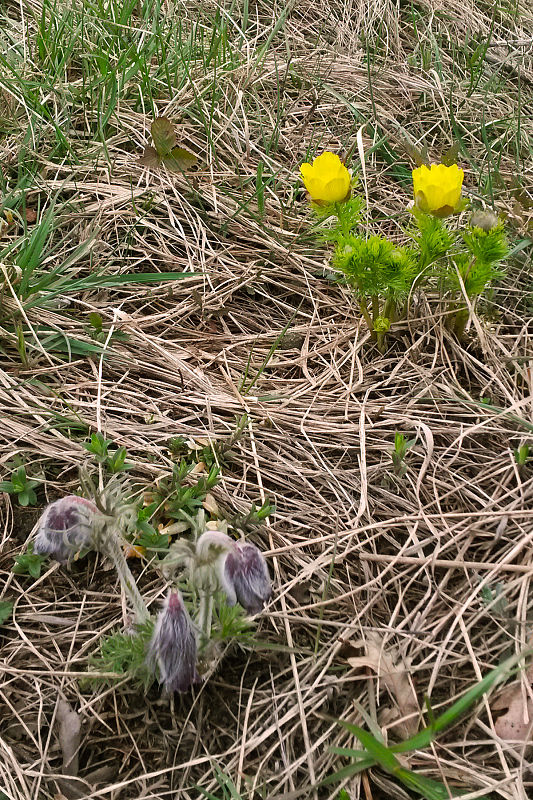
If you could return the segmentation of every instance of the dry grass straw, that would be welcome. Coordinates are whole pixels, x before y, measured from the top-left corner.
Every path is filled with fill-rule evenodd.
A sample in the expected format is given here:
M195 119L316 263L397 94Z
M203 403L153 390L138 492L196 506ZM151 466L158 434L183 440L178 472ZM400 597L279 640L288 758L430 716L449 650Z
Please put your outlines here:
M122 103L119 128L107 145L113 168L103 158L77 166L44 162L34 196L59 191L73 202L59 222L65 250L96 231L93 263L110 271L189 270L198 275L169 287L90 291L67 300L67 308L29 311L30 322L87 342L87 315L93 310L129 338L112 342L104 359L41 353L29 340L30 365L22 368L8 333L0 371L1 463L23 452L29 469L46 468L48 497L77 489L83 437L59 424L58 413L124 445L146 485L172 468L166 445L172 436L221 438L233 432L235 415L249 414L248 431L215 494L222 507L243 510L268 495L277 513L255 540L270 552L275 599L259 623L258 639L289 648L246 652L230 647L218 672L195 695L170 703L153 692L146 701L125 683L89 694L77 684L100 637L126 621L113 574L90 558L69 571L53 566L35 583L9 572L37 516L3 497L1 575L4 595L15 599L15 619L2 630L0 785L12 800L55 797L54 775L62 769L55 716L62 696L82 715L79 791L85 798L197 798L197 785L218 795L215 766L231 775L243 798L335 797L335 792L310 788L340 764L328 747L354 744L334 719L362 723L357 704L377 715L390 701L374 676L346 668L348 646L374 636L411 663L410 675L421 705L427 693L435 709L445 706L508 654L531 645L531 563L533 477L530 468L519 472L513 456L533 417L531 311L524 302L531 262L516 266L494 299L492 321L478 320L481 336L462 347L442 330L442 317L427 305L399 332L394 347L383 356L372 347L348 292L324 279L324 252L308 234L310 216L299 190L297 166L311 147L349 150L359 126L370 119L397 148L404 134L437 155L452 140L452 118L473 158L466 182L474 194L490 163L479 119L501 132L491 142L500 154L496 207L512 211L511 180L523 163L526 191L533 183L526 162L533 126L524 113L515 152L518 91L531 97L533 21L525 3L497 11L486 74L496 78L465 96L466 69L452 54L468 34L488 35L493 4L443 1L418 3L418 36L402 3L296 3L259 65L254 58L272 27L272 5L252 4L239 65L218 74L221 91L212 119L212 140L182 114L214 77L199 70L175 97L157 107L177 122L181 137L203 158L192 180L142 171L134 159L147 141L150 117ZM497 741L487 705L428 751L413 754L408 764L426 775L510 799L531 797L533 785L527 751ZM402 237L397 213L408 197L377 150L368 158L367 177L375 226ZM390 456L396 430L416 438L404 479L393 478ZM405 793L376 769L365 784L372 797L403 798ZM259 160L275 178L265 191L265 214L261 221L253 194ZM249 393L239 390L250 354L250 379L261 369L273 343L292 317L288 332ZM156 606L165 588L148 568L143 589ZM418 58L422 47L438 48L440 62L423 69ZM3 140L4 159L17 152L21 130ZM195 3L177 3L168 9L194 21ZM376 59L370 86L362 35ZM365 797L359 776L349 784L350 797ZM264 143L276 127L278 145L267 153ZM141 224L133 206L150 201ZM367 130L367 149L379 139ZM526 224L515 212L515 230ZM212 12L202 3L202 20Z

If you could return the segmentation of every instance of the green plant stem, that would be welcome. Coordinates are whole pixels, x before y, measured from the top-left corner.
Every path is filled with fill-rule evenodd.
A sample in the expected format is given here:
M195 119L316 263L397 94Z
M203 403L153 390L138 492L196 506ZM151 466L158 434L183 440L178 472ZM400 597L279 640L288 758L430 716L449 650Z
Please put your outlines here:
M453 323L453 331L457 337L460 342L463 339L465 328L469 318L469 309L465 307L458 310L455 316Z
M367 303L365 298L362 298L359 302L359 306L362 314L365 320L372 335L372 338L375 339L375 335L373 322L368 309Z
M139 591L135 580L130 570L123 552L122 547L117 536L113 531L106 541L103 549L106 555L110 557L113 562L118 574L121 585L133 608L137 623L141 624L146 622L150 619L150 615L146 605Z
M397 310L396 301L390 298L385 301L383 316L388 319L389 319L391 323L397 321Z
M380 310L379 299L377 295L373 295L371 299L372 309L372 316L374 323L376 320L380 315Z

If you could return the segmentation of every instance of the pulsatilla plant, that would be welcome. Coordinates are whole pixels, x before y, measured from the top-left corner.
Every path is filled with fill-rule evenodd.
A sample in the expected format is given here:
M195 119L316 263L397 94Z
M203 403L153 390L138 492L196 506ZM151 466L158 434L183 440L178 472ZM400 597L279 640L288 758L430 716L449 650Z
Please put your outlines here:
M406 317L415 290L428 287L448 302L447 326L462 339L473 303L494 281L503 275L501 265L509 252L503 227L493 212L476 211L464 230L444 220L465 210L466 202L462 197L463 171L457 164L424 164L413 171L413 187L412 224L405 230L406 242L400 245L383 236L358 233L364 204L363 199L351 193L356 181L334 153L324 153L309 164L302 164L300 171L314 211L322 220L333 220L333 224L322 232L322 238L335 243L332 264L355 294L361 311L373 339L381 350L385 348L388 330Z
M167 692L185 692L201 680L199 665L217 656L216 640L242 635L246 627L242 615L259 613L272 594L266 560L256 546L243 540L236 541L223 530L207 530L203 509L199 511L192 526L192 539L182 538L173 543L161 564L164 576L173 580L162 608L154 621L125 559L123 548L126 536L134 535L137 519L137 507L127 496L124 476L114 476L102 493L96 492L89 478L82 481L84 490L92 489L93 499L70 495L55 501L46 508L41 518L34 544L34 552L40 556L46 554L63 563L69 563L92 549L103 554L114 564L123 589L133 609L135 624L131 634L115 634L103 641L100 657L91 659L93 664L104 671L126 672L146 686L157 678ZM234 606L235 613L227 613Z

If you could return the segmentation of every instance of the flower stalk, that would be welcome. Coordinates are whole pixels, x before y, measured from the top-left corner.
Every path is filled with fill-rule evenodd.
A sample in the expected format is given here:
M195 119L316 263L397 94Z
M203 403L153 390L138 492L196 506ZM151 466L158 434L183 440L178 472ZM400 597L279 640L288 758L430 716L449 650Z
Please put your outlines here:
M119 539L115 532L111 530L104 544L102 545L101 552L110 558L114 565L122 587L125 594L132 606L135 616L135 621L140 624L144 623L150 619L150 614L137 586L135 579L128 565Z

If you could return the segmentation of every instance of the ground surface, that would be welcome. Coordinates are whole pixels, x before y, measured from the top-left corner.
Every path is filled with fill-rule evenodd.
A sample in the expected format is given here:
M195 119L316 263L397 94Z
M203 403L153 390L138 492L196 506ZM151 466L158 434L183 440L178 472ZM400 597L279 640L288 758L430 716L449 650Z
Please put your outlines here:
M339 797L339 786L311 788L348 762L329 748L357 746L336 720L378 724L391 741L397 736L389 712L414 692L421 711L427 695L435 712L444 708L506 657L531 645L530 605L533 475L531 463L519 470L512 452L532 438L531 259L526 245L461 345L445 331L435 307L421 299L416 318L395 330L385 354L374 348L349 292L324 274L327 251L310 231L313 221L298 179L298 164L326 148L347 156L358 166L357 132L364 150L371 225L402 240L412 165L403 142L426 145L433 159L458 140L468 197L505 212L512 244L523 243L531 223L532 169L533 18L528 2L341 2L107 3L22 0L5 4L0 12L0 142L3 207L13 209L14 222L2 232L5 249L52 211L55 222L36 275L62 265L71 280L95 274L190 272L191 277L164 283L63 287L54 300L22 309L9 271L1 290L0 433L2 469L19 453L30 476L44 477L36 506L25 510L7 493L1 499L0 589L15 605L15 615L2 628L0 787L11 800L58 797L62 761L57 735L57 698L63 696L82 719L79 773L82 797L195 799L202 789L226 798L217 770L230 776L242 798ZM77 683L102 635L120 627L128 617L112 573L91 555L68 570L50 563L37 581L10 572L47 500L77 489L87 434L98 430L126 449L137 479L148 487L171 468L168 439L224 439L244 413L249 419L213 493L220 507L233 514L269 497L277 511L250 538L268 551L275 597L258 624L257 638L273 648L229 648L216 673L201 690L170 702L152 688L146 698L126 682L88 692ZM508 799L533 796L529 751L496 738L488 699L432 744L404 757L409 768L443 783ZM139 166L155 112L174 120L180 142L199 155L198 167L185 176ZM409 798L394 777L374 768L345 784L348 798ZM368 654L370 646L393 660L403 683L395 699L372 667L350 667L346 658ZM393 474L390 453L397 430L415 439L402 478ZM137 563L145 595L157 607L166 587L147 563ZM89 314L102 318L104 335L99 342Z

